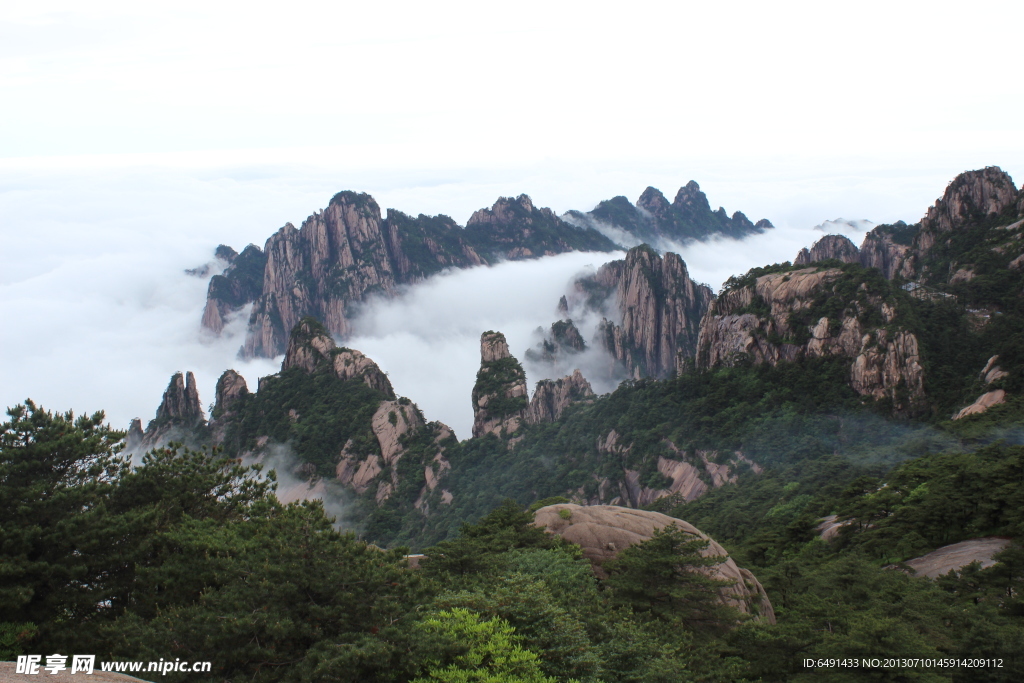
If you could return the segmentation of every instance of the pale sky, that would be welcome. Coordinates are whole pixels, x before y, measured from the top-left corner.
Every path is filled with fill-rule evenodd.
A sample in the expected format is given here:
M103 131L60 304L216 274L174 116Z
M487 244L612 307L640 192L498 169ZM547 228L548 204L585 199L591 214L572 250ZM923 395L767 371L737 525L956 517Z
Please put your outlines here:
M137 415L149 420L172 371L194 369L207 405L218 373L233 363L239 338L203 343L197 332L206 284L181 272L206 261L217 244L260 244L287 220L297 225L342 188L371 192L383 208L452 215L459 223L500 195L530 194L538 206L588 210L601 200L621 193L633 200L650 184L672 197L678 187L695 178L716 206L772 220L781 232L740 249L719 245L683 253L691 268L716 287L727 274L795 255L795 248L817 239L810 227L837 218L916 222L957 172L997 164L1024 182L1024 92L1019 83L1024 2L774 2L432 2L62 2L38 0L0 5L0 403L6 407L31 396L53 409L106 410L117 427ZM388 323L367 339L401 392L430 407L427 417L465 424L470 398L427 397L429 380L410 378L403 389L399 339L420 333ZM459 386L472 382L475 331L462 319L458 342L438 346L421 334L409 349L458 349ZM529 321L519 308L506 313L516 335L551 322L547 309ZM544 277L556 291L577 265L572 258L554 261ZM494 283L535 276L527 266L494 274ZM270 361L237 368L251 380L274 369ZM446 289L439 284L408 301L436 302Z

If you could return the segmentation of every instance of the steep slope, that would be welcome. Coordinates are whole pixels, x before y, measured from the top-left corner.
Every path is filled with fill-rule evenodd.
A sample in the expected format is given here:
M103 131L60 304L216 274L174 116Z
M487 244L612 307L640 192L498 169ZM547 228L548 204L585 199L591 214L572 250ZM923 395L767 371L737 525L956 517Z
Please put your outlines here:
M526 375L518 361L511 355L504 335L499 332L487 331L481 337L481 365L472 394L474 413L473 436L477 438L492 434L501 438L511 437L518 431L525 418L528 405Z
M603 320L594 343L605 349L625 370L629 377L665 377L674 372L684 359L692 357L696 349L700 322L713 298L713 292L705 285L696 283L690 278L685 264L679 256L670 252L661 257L651 248L645 245L631 249L623 260L610 262L601 267L595 275L578 279L574 285L576 292L573 303L584 310L609 313L614 318Z
M774 365L784 361L833 356L851 359L849 383L859 394L890 401L894 411L905 414L919 413L924 407L923 370L920 363L918 338L906 327L907 301L887 281L853 263L842 268L780 267L762 275L757 268L742 279L731 279L720 297L712 304L701 324L696 365L703 369L747 363Z
M462 268L489 264L497 260L530 258L576 250L609 251L619 247L596 230L576 227L559 219L548 208L537 209L525 194L514 199L501 197L491 208L478 210L463 229L447 216L410 216L391 209L383 219L378 204L367 194L340 192L332 198L327 208L308 217L298 229L288 223L268 239L263 250L251 245L239 255L223 245L218 251L230 264L223 274L211 278L202 323L204 328L219 335L229 315L253 303L243 355L271 357L284 352L290 330L306 315L321 320L331 334L343 338L349 335L357 306L371 296L394 296L397 285L412 283L449 268Z
M194 444L203 439L206 422L199 398L194 374L190 371L184 374L179 371L173 375L158 407L155 418L149 422L145 431L140 437L138 433L141 424L136 425L134 421L131 433L131 447L127 450L141 453L164 445L171 441L182 441L189 444Z

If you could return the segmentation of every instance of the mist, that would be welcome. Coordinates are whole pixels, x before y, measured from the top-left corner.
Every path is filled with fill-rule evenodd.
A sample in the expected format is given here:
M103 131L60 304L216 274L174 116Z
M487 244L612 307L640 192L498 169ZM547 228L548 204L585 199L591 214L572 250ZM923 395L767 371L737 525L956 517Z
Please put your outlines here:
M21 160L0 159L0 317L0 400L5 408L30 398L50 410L104 411L114 427L125 428L133 417L151 420L173 372L193 370L204 407L211 405L218 376L234 367L254 390L259 377L279 370L280 359L238 360L248 311L241 311L220 338L204 338L199 328L215 245L225 243L239 250L249 243L260 245L285 222L298 224L343 188L369 192L381 204L413 215L445 213L462 223L478 208L491 205L497 197L529 193L539 207L587 210L618 193L636 198L648 184L670 191L695 177L713 204L772 220L779 228L741 242L718 240L676 247L695 278L717 289L726 277L766 263L789 260L824 234L811 228L837 216L862 216L874 222L917 221L946 183L969 162L957 159L898 170L868 167L861 161L780 164L723 158L590 163L544 160L531 164L462 167L383 164L360 157L332 164L281 151ZM469 435L470 393L479 361L479 333L491 328L505 332L518 359L538 341L532 334L557 319L555 305L579 271L615 256L579 254L443 275L407 290L399 300L368 305L355 338L343 342L368 354L390 372L397 391L418 403L430 418L447 422L462 439ZM206 277L188 276L184 271L211 263ZM543 372L527 363L531 391Z

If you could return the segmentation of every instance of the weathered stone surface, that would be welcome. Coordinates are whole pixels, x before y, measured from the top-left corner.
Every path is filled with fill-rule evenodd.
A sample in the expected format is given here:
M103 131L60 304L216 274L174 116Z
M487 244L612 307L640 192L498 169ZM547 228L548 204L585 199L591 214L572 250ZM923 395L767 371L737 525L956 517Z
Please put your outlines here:
M592 505L605 504L621 505L638 508L649 504L660 498L671 495L678 495L688 502L696 499L711 489L737 482L737 469L741 466L750 468L756 473L761 473L763 469L738 451L733 453L721 464L714 461L721 459L717 451L696 450L690 455L682 451L671 441L665 440L664 444L674 455L669 458L658 456L657 470L671 481L666 488L656 489L641 485L639 472L623 467L621 478L614 477L601 479L594 477L598 484L597 494L586 498L583 487L576 491L572 498ZM625 461L633 445L620 443L620 435L613 429L602 439L598 439L597 450L604 455L618 455Z
M1009 376L1009 373L1003 370L997 364L1000 356L996 355L990 358L981 372L979 376L987 385Z
M992 215L998 215L1017 202L1017 190L1010 176L997 167L987 167L983 169L966 172L959 175L948 185L942 197L930 208L921 222L922 235L928 235L931 242L925 249L933 244L935 234L952 230L965 224L970 221L982 219Z
M526 422L530 424L537 424L543 422L553 422L560 418L565 409L571 404L595 396L590 384L577 368L572 375L555 380L542 380L537 383L534 395L530 402L526 412Z
M155 418L149 422L141 440L135 442L134 452L143 452L160 447L171 441L180 441L193 446L193 430L205 424L205 417L200 402L194 374L190 371L185 374L178 372L173 375L158 407Z
M337 346L324 327L314 318L306 318L301 321L292 332L282 366L282 372L296 366L309 373L313 373L323 364L329 365L338 379L347 380L360 378L369 386L383 393L390 398L394 398L395 394L390 381L376 363L357 350Z
M32 676L16 673L16 662L0 662L0 683L24 683L36 680L45 680L51 683L77 683L84 678L92 683L147 683L141 679L118 673L100 671L98 663L93 673L86 676L80 673L70 674L70 659L68 669L52 675L44 669L40 668L40 674ZM40 665L45 666L45 657Z
M688 523L659 513L607 505L595 506L582 506L571 504L559 504L540 508L535 515L535 525L580 546L584 555L591 563L596 575L601 578L608 577L601 566L627 547L646 541L653 537L655 531L674 525L685 533L709 542L707 548L702 554L706 557L724 557L725 561L710 568L708 574L714 578L732 581L733 585L720 589L719 594L723 602L766 623L775 624L775 616L769 599L763 587L749 571L739 568L718 543ZM568 514L568 520L563 517L563 510Z
M813 244L810 250L803 248L794 261L794 265L805 265L816 262L834 259L847 263L860 263L859 249L846 237L841 235L827 235Z
M851 358L850 386L861 395L891 399L896 412L912 413L920 409L924 400L923 374L917 338L905 329L890 327L896 318L896 310L887 302L868 298L865 303L855 302L856 313L847 313L841 320L832 321L824 317L808 328L811 337L802 343L784 341L796 337L797 330L790 328L790 314L810 307L820 292L842 276L840 269L806 269L760 276L753 285L728 291L714 302L702 322L698 344L697 366L703 368L733 365L741 359L774 365L781 361L790 361L805 357L843 356ZM858 316L863 305L876 308L886 326L864 329ZM744 312L759 300L767 310L763 313Z
M983 570L997 563L993 556L1011 545L1011 539L994 537L972 539L941 547L925 555L904 562L912 571L914 576L931 578L933 579L946 574L953 570L959 570L974 562L978 562Z
M473 436L478 437L493 434L502 438L511 436L517 432L525 418L528 405L526 377L521 365L510 353L504 335L499 332L485 332L481 338L481 365L472 394L474 413Z
M970 415L980 414L987 411L991 407L1005 402L1006 396L1005 390L1001 389L997 389L981 395L973 404L962 409L955 414L952 419L957 420L961 419Z
M685 264L679 256L670 252L662 258L651 247L641 246L630 250L623 261L614 261L601 267L594 276L576 281L576 287L581 290L596 290L614 292L614 307L620 315L620 322L605 320L599 328L597 343L624 367L631 377L666 377L676 370L681 358L692 357L696 348L700 322L714 296L709 287L696 283L690 278Z
M908 279L914 277L915 267L915 260L911 245L898 243L894 239L892 232L885 228L878 227L866 234L860 248L860 263L867 268L878 268L888 280L898 276Z
M216 399L213 414L216 419L221 419L232 411L232 407L243 397L250 394L244 377L232 369L228 369L221 375L216 386Z
M363 301L370 291L392 296L396 291L394 274L383 230L380 209L370 195L342 192L335 196L326 209L307 218L299 229L288 223L268 240L264 250L267 259L261 296L254 303L243 353L247 356L273 356L285 351L286 334L305 316L312 316L323 322L330 334L344 338L350 331L354 304Z

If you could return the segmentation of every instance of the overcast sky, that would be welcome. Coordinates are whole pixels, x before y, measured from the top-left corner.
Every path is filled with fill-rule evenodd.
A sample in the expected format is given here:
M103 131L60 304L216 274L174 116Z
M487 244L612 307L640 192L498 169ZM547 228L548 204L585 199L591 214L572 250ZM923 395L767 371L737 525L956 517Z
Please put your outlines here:
M957 172L997 164L1024 181L1024 89L1020 88L1020 2L686 3L523 2L505 3L342 2L281 4L196 2L36 2L0 7L0 316L0 400L7 406L32 395L54 409L106 410L117 426L136 414L150 418L171 371L193 367L207 403L217 374L234 361L239 338L201 344L196 327L206 284L180 272L206 261L215 244L260 244L287 220L297 224L341 189L368 191L385 207L450 215L460 222L501 195L530 194L539 206L585 209L615 194L635 198L650 184L669 194L694 178L712 202L780 225L779 236L742 250L712 245L685 255L691 268L717 287L720 275L793 255L792 245L813 242L812 225L836 218L916 221ZM374 318L382 361L399 374L393 311ZM544 274L553 284L578 265L569 259ZM266 363L242 368L251 383L274 367ZM530 323L510 309L510 326Z

